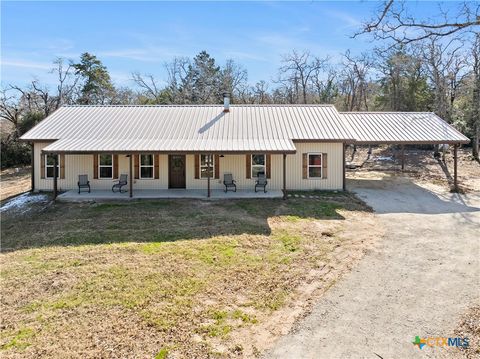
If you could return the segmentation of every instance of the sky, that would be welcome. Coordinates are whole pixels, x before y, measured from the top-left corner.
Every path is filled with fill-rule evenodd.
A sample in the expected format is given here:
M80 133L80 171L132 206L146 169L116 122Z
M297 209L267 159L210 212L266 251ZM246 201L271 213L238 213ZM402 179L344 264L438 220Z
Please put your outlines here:
M234 59L248 70L248 81L252 84L262 79L268 81L275 78L282 56L294 49L301 51L307 49L314 55L322 57L329 55L335 61L340 60L340 54L348 50L355 54L371 49L374 45L368 37L352 39L351 35L358 29L361 23L369 19L380 3L373 1L346 1L328 2L320 1L286 2L81 2L65 1L47 2L1 1L1 82L3 86L7 84L25 85L34 78L51 85L55 78L49 72L53 60L58 56L77 61L80 54L87 51L96 55L107 67L115 84L122 86L132 86L131 72L152 74L160 80L166 79L164 64L177 56L193 57L204 49L213 56L220 65L227 59ZM411 2L412 13L424 16L437 9L434 2Z

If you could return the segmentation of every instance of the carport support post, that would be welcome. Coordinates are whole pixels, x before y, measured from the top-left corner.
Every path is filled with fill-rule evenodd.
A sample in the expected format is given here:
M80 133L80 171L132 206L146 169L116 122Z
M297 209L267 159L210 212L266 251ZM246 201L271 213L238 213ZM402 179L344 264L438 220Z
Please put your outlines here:
M131 153L129 156L129 178L130 176L129 185L129 197L132 198L133 196L133 170L132 166L133 156Z
M404 171L405 167L405 147L403 144L401 147L401 170Z
M54 172L53 191L54 201L57 197L57 188L58 182L57 184L58 172L58 154L54 154Z
M284 200L287 199L286 181L286 153L284 153L283 156L283 198Z
M457 171L457 152L458 146L456 143L454 146L454 191L457 192L458 192L458 188Z

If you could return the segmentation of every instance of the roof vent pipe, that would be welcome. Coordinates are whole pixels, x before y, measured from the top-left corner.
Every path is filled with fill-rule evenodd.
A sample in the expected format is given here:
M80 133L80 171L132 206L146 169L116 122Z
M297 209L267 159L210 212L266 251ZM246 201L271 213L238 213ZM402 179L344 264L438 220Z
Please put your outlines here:
M224 105L224 112L229 112L230 104L230 94L226 92L227 93L223 93Z

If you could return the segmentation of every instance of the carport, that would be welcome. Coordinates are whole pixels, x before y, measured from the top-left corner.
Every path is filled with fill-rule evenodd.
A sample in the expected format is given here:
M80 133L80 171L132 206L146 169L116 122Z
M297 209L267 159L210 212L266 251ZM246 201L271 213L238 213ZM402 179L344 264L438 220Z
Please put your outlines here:
M355 139L355 144L360 145L379 145L383 144L400 145L402 149L402 154L401 158L403 171L405 166L404 155L404 145L440 145L447 144L453 147L454 170L453 181L453 191L458 192L458 176L457 153L458 147L462 144L468 144L470 140L435 114L428 112L343 112L341 115Z

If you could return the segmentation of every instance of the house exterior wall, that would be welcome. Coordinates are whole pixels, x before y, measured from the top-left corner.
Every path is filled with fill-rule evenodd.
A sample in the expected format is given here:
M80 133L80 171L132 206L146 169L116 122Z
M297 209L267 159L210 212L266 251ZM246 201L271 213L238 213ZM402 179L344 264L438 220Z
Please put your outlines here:
M343 186L343 143L333 143L308 142L306 143L295 143L298 153L287 155L287 190L341 190ZM58 178L58 191L77 189L78 174L87 174L89 178L92 189L104 190L111 188L114 179L93 179L93 154L77 155L71 155L65 154L65 179ZM223 173L232 173L238 189L254 189L255 178L246 179L246 154L232 155L227 154L219 160L219 179L211 179L211 189L223 189ZM328 176L324 179L303 179L302 153L326 153L328 157ZM160 154L159 159L159 179L134 179L133 189L168 189L168 155ZM53 179L41 179L41 150L50 143L35 142L34 146L35 190L49 191L53 190ZM267 189L283 189L283 155L271 154L271 174ZM195 179L195 155L186 155L186 189L207 189L207 179ZM129 159L124 155L119 155L118 174L129 173Z

